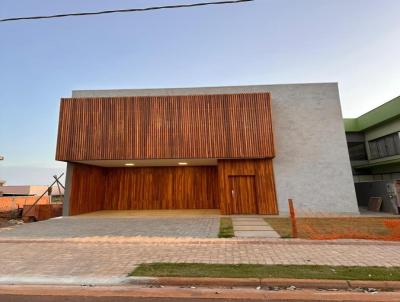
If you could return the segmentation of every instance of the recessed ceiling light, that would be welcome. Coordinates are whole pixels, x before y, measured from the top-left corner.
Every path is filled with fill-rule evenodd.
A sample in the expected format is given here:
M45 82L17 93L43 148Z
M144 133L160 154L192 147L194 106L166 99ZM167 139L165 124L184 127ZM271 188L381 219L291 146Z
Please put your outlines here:
M135 164L133 163L125 163L125 166L135 166Z
M179 162L178 165L187 165L189 163L185 162Z

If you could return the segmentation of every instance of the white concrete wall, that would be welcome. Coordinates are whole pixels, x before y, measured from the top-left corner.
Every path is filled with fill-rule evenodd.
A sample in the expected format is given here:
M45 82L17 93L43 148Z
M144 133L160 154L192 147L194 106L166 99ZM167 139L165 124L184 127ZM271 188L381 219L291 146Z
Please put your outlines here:
M66 169L65 184L64 196L63 203L63 216L69 216L70 198L72 186L72 179L74 164L68 162L67 165Z
M287 211L287 198L293 198L297 209L304 211L319 212L358 213L355 191L346 141L337 85L333 84L311 84L307 85L280 85L268 86L272 96L272 114L275 138L276 154L274 161L274 167L279 206L281 212Z
M293 84L190 88L154 89L74 91L72 97L164 95L217 94L224 93L271 92L272 100L272 114L275 142L276 156L273 160L279 210L281 215L288 212L287 199L293 197L296 209L300 212L348 213L358 213L358 209L350 163L347 148L339 98L337 83L318 83L316 84Z

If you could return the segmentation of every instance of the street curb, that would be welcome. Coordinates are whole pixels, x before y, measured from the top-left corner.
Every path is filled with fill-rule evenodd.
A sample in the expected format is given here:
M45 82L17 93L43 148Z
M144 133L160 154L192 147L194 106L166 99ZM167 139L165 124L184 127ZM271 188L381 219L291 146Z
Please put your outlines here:
M107 286L93 287L71 286L31 286L12 285L8 286L0 286L0 301L36 301L51 302L55 301L64 302L79 302L83 301L92 302L101 302L118 301L122 302L139 301L236 301L264 301L279 302L312 301L316 302L324 301L337 302L341 301L352 302L396 302L400 301L400 292L377 292L371 293L363 291L342 291L340 290L330 291L306 289L297 290L293 289L275 290L266 290L251 288L214 288L200 287L196 288L166 287L122 286Z
M261 279L257 278L227 278L191 277L184 278L178 277L130 277L124 284L139 285L174 286L204 286L227 287L254 287L261 286Z
M390 290L400 290L400 281L365 281L359 280L361 281L355 280L351 280L353 281L348 281L351 287L354 288L363 288L367 287L372 288Z
M220 278L198 277L190 277L186 278L176 277L130 277L124 284L139 285L170 286L201 286L224 287L275 287L286 288L292 286L297 288L312 289L344 289L367 288L371 288L388 291L393 290L400 290L400 281L379 281L337 280L315 279L297 279L275 278Z
M317 289L351 289L350 285L349 285L348 281L344 280L335 280L313 279L296 279L274 278L262 278L261 281L261 286L278 287L286 287L295 286L296 288Z

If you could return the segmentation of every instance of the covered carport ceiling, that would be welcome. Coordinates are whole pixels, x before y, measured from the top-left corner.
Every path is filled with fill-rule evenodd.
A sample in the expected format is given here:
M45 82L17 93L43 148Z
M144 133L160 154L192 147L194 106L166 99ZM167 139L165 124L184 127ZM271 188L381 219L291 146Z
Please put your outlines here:
M142 167L161 166L159 167L166 166L217 166L217 159L207 158L209 159L160 159L138 160L99 160L77 161L74 162L78 163L85 164L103 167Z

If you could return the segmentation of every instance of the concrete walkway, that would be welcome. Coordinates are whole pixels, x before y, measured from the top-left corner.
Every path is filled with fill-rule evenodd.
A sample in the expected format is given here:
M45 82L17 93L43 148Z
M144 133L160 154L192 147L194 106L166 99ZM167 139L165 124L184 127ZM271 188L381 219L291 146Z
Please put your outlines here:
M232 219L234 230L235 237L242 238L280 238L279 234L275 231L273 229L263 218L257 217L251 217L239 216L237 217L233 216Z

